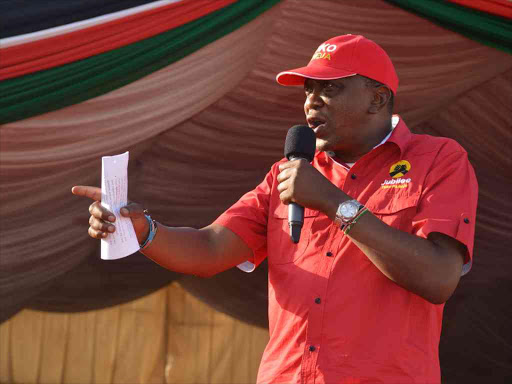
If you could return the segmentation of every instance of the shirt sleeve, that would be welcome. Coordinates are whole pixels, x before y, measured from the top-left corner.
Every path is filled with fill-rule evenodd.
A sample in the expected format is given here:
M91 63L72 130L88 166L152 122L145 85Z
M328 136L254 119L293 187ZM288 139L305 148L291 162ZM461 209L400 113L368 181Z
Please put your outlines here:
M253 251L253 259L248 261L256 266L260 264L267 256L267 227L270 199L270 195L275 178L276 163L274 165L261 183L253 190L244 195L232 206L219 217L214 222L226 227L240 237ZM238 267L246 272L250 272L255 268L249 268L241 266Z
M435 165L426 177L417 213L413 219L413 233L426 239L430 232L438 232L448 235L466 245L467 249L462 275L470 270L472 263L478 191L478 185L474 171L467 157L467 153L462 149L447 155L439 155Z

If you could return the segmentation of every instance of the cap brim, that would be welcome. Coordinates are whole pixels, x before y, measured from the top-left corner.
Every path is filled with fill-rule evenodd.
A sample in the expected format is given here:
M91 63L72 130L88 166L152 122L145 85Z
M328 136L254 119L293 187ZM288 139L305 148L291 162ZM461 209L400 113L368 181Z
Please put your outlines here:
M281 72L276 76L276 81L280 84L286 86L303 85L306 78L318 80L330 80L342 78L357 75L354 72L341 69L324 67L322 66L308 66Z

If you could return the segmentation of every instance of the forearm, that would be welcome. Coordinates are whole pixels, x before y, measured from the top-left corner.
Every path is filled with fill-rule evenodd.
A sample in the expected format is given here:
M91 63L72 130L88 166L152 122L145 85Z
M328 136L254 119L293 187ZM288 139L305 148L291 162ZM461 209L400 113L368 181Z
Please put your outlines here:
M167 227L159 223L157 233L153 241L143 252L146 256L165 268L185 274L192 274L203 277L209 277L232 267L250 258L252 253L233 233L226 229L216 226L210 226L200 229L181 227Z
M462 260L458 263L433 241L410 234L391 227L381 221L372 214L365 214L349 233L351 239L383 274L399 285L433 303L438 304L445 302L451 295L457 286L460 276L462 264Z
M253 255L251 250L242 239L226 227L214 223L202 229L165 227L162 223L157 224L156 234L149 243L145 244L150 231L150 226L142 206L134 202L130 203L120 209L121 215L130 219L139 243L144 245L142 253L163 267L177 272L205 277L209 277L239 264L247 260L252 260ZM88 232L91 237L98 239L104 239L116 230L116 219L112 213L100 204L101 189L97 187L85 186L75 186L72 190L72 194L88 197L95 201L88 207L91 214L89 221L90 226Z
M456 256L448 255L446 250L434 241L410 234L389 226L369 212L361 217L351 230L348 236L363 252L374 265L387 277L399 285L431 302L436 304L444 302L450 297L457 285L460 277L462 263L462 259L458 260ZM334 218L338 202L333 202L328 209L328 214L333 220ZM341 202L350 198L342 192L337 199Z

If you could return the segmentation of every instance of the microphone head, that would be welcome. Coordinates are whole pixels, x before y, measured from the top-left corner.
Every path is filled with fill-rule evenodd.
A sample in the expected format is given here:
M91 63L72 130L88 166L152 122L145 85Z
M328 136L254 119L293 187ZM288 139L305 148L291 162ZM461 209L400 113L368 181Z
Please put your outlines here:
M313 130L306 125L295 125L289 129L286 138L284 152L285 157L289 160L293 158L302 158L306 159L310 162L313 160L316 147L316 136Z

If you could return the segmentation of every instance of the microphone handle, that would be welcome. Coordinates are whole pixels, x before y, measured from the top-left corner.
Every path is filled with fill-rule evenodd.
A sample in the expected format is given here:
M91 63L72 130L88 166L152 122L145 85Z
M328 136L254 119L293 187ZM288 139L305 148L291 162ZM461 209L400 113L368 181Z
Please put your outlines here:
M304 207L298 204L291 202L293 203L289 203L288 210L288 220L290 231L290 236L293 243L298 243L300 239L301 230L303 226L304 220Z
M297 244L300 239L301 230L303 226L304 220L304 207L296 203L292 202L293 203L289 203L288 210L288 220L290 231L290 236L293 243ZM307 159L300 157L291 156L289 160L290 161L301 159Z

